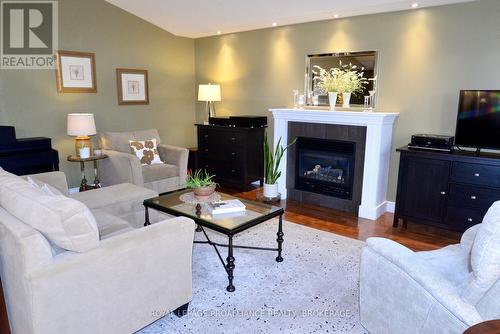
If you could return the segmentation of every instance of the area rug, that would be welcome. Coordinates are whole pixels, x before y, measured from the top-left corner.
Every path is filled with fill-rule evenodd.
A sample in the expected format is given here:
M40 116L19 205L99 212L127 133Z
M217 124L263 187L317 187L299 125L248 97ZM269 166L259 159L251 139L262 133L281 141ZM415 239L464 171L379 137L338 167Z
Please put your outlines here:
M212 246L195 243L193 251L193 299L189 306L188 314L180 318L170 313L137 333L143 334L172 333L360 333L366 333L359 321L359 262L363 242L284 221L283 229L285 234L283 248L284 261L280 263L275 262L276 252L239 249L235 249L235 261L234 284L237 290L232 293L226 292L227 276ZM234 240L234 244L264 247L276 247L277 218L237 235ZM207 231L212 240L226 243L227 239L217 233ZM196 233L196 239L203 240L203 233ZM223 248L223 257L227 257L227 250Z

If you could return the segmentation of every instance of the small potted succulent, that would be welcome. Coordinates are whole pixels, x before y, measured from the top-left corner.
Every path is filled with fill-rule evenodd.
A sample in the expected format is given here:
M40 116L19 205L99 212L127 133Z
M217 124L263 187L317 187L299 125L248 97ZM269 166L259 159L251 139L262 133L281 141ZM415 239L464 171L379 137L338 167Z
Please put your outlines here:
M194 194L197 199L206 199L212 195L215 191L217 184L212 180L216 175L211 175L205 170L195 170L195 171L188 174L186 181L186 187L193 190Z

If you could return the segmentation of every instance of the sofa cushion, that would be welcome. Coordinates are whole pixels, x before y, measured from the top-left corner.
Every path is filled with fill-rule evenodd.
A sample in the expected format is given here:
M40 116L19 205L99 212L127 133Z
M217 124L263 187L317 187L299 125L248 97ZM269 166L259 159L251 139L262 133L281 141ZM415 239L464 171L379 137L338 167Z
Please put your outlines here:
M117 151L125 153L130 153L130 148L128 140L133 139L133 134L130 132L103 132L100 136L101 145L103 149Z
M131 134L133 134L133 138L131 139L144 141L145 140L149 140L152 138L156 139L157 144L159 145L160 143L160 137L158 132L157 129L150 129L146 130L143 130L135 131Z
M157 164L151 165L142 166L143 177L144 179L144 183L154 182L155 181L169 178L174 177L179 175L178 167L174 165L168 164Z
M51 185L44 183L41 181L28 176L26 179L29 183L38 188L48 195L52 195L55 196L60 195L64 195L63 193L56 188L51 186Z
M148 165L163 164L163 162L160 158L157 145L156 139L152 138L152 139L143 141L139 140L129 140L129 144L132 152L137 156L143 166Z
M497 281L500 277L500 201L497 201L490 207L477 231L475 239L472 247L471 256L471 263L472 271L464 286L462 298L472 304L476 304Z
M129 140L149 140L155 138L158 144L160 144L160 140L158 132L156 129L150 129L148 130L137 131L131 132L104 132L100 134L100 142L103 149L117 151L125 153L131 153L129 142Z
M460 286L469 275L469 267L468 263L469 255L466 250L462 248L459 244L454 245L450 245L437 250L416 252L415 256L425 261L432 269L434 271L439 273L446 279L455 286Z
M56 245L64 249L77 252L83 252L99 246L99 234L96 222L91 212L84 204L61 195L48 195L41 190L19 177L1 170L0 175L0 205L11 214L26 224L37 230Z
M100 209L110 214L122 217L131 213L139 211L142 213L144 212L143 201L146 199L158 196L158 193L152 190L129 183L123 183L111 186L73 194L70 197L82 202L87 205L90 209Z
M98 210L91 210L94 216L98 227L101 240L106 239L119 234L130 231L135 229L129 225L128 222L118 217L105 212L101 210L97 209Z

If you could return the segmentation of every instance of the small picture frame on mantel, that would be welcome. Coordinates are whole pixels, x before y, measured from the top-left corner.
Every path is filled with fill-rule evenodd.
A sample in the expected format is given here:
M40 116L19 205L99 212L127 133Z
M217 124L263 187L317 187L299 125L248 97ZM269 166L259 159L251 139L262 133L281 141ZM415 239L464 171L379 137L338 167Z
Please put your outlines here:
M56 52L56 73L57 93L96 93L97 91L96 75L95 54L87 52L65 51L60 50Z
M149 104L148 75L148 70L135 69L117 68L116 70L117 82L118 104L121 105L145 105Z

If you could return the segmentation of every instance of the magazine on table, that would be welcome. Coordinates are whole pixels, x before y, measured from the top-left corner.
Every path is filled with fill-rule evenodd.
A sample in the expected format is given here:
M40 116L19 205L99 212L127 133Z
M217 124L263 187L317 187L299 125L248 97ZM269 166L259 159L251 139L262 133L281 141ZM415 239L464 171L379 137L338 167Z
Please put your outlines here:
M246 206L238 199L234 199L230 200L225 200L210 202L206 203L207 210L213 215L224 214L228 213L243 212L246 210Z

